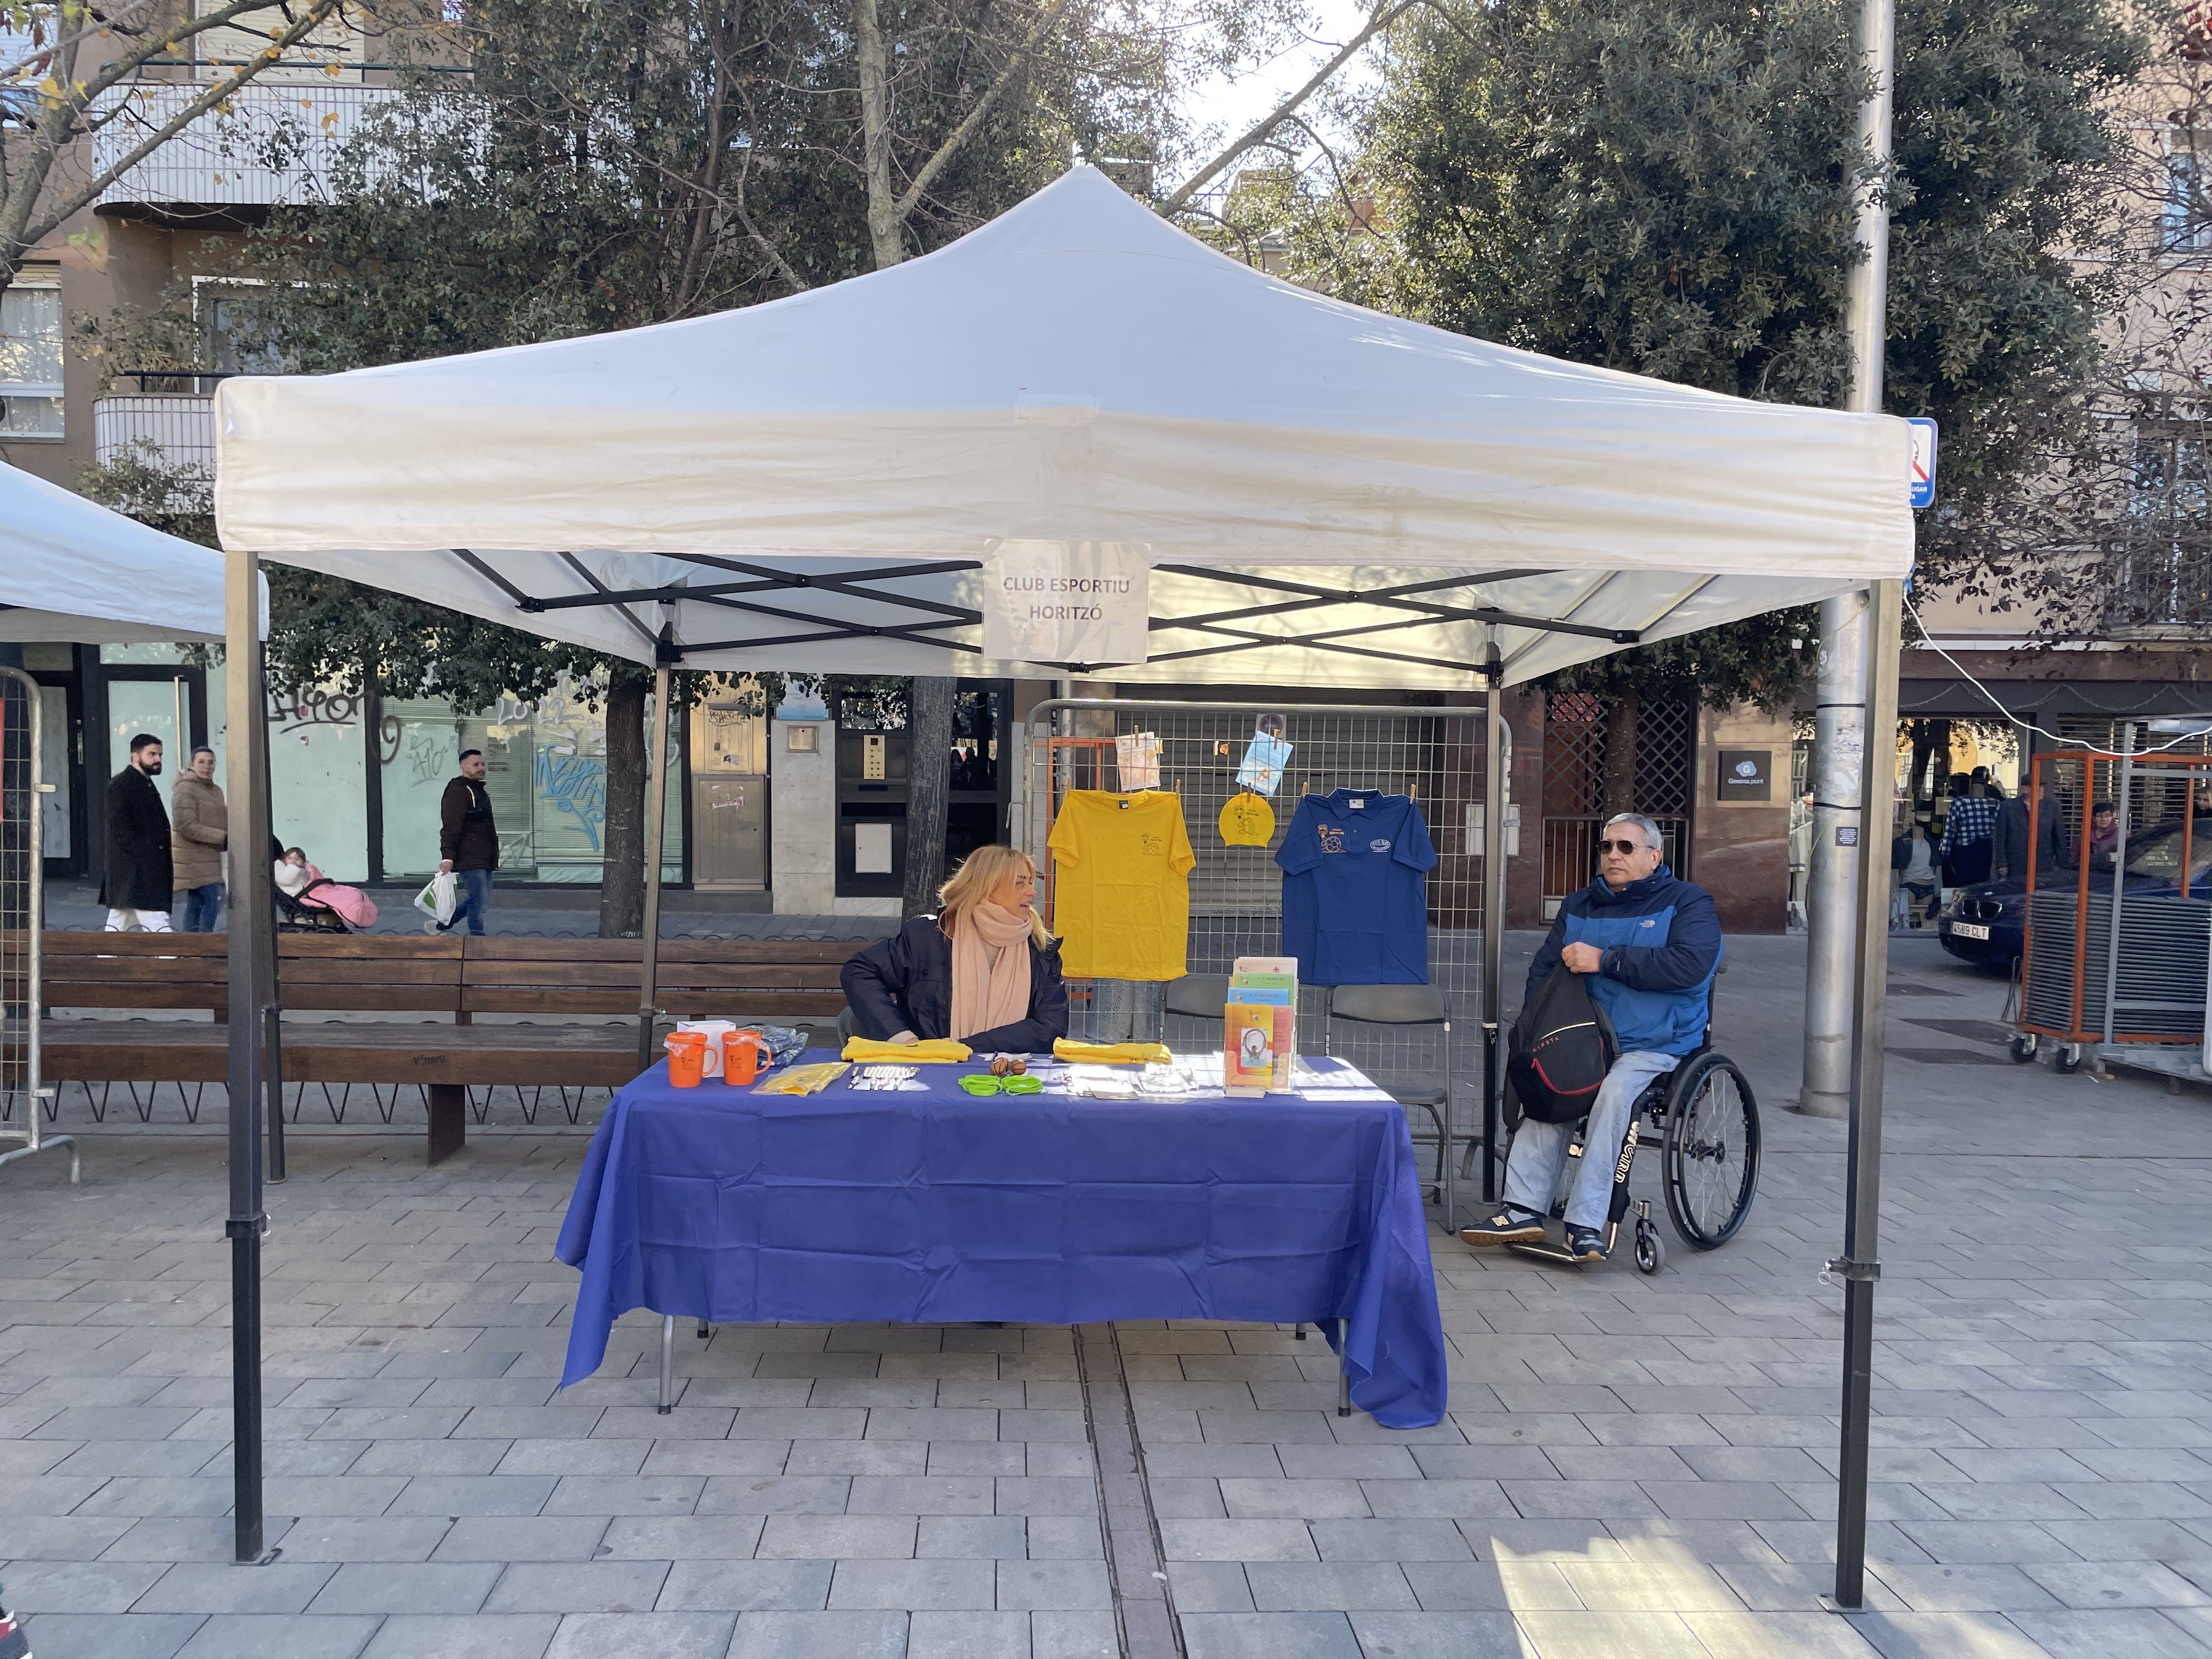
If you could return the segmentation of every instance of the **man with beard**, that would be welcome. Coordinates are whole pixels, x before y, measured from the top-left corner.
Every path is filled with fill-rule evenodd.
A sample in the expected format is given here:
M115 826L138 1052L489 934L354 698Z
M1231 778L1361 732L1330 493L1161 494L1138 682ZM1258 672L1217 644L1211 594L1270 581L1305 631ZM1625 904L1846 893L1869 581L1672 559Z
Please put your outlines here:
M100 902L108 908L106 931L170 932L173 872L171 823L155 781L162 770L163 747L161 738L143 732L131 739L129 763L110 781L106 795L103 873Z

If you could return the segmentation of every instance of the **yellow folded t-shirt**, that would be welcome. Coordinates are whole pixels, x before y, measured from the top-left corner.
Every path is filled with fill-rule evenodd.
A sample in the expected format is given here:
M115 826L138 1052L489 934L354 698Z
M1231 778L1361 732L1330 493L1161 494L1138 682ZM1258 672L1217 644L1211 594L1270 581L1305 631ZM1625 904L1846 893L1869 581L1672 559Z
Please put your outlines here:
M960 1063L970 1059L969 1047L953 1040L929 1040L909 1043L873 1041L855 1036L848 1039L841 1053L844 1060L865 1063Z
M1155 1042L1131 1042L1115 1043L1088 1043L1061 1038L1054 1041L1054 1052L1056 1058L1069 1062L1102 1064L1141 1064L1166 1062L1173 1057L1165 1045Z

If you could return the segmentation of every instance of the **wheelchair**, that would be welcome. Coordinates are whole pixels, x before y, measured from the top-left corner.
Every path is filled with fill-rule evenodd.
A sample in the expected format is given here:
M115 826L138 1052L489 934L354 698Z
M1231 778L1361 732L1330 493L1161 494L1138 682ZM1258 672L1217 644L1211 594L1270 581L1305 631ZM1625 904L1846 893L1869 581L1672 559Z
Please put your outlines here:
M1662 1146L1663 1200L1674 1230L1682 1243L1700 1252L1720 1248L1739 1231L1752 1207L1759 1178L1762 1139L1756 1095L1736 1062L1713 1049L1710 1019L1700 1046L1671 1072L1654 1079L1634 1102L1616 1165L1603 1241L1608 1257L1632 1208L1634 1260L1640 1273L1655 1275L1663 1267L1666 1255L1648 1200L1631 1199L1630 1181L1639 1146L1655 1140ZM1581 1266L1564 1246L1547 1242L1510 1244L1511 1252L1557 1263ZM1583 1151L1586 1121L1577 1126L1559 1187L1569 1189ZM1553 1219L1564 1218L1565 1200L1556 1195L1549 1213ZM1480 1149L1469 1147L1469 1164Z

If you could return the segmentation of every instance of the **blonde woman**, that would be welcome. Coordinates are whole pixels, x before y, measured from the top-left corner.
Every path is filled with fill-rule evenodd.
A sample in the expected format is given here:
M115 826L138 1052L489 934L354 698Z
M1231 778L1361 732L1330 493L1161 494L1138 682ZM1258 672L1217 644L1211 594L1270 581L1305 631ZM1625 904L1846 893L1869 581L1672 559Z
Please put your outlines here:
M1030 858L1014 848L993 844L975 849L940 890L941 912L908 921L896 934L860 951L842 969L841 982L862 1036L876 1040L904 1042L950 1037L978 1050L1046 1054L1069 1027L1057 943L1034 909L1037 873Z

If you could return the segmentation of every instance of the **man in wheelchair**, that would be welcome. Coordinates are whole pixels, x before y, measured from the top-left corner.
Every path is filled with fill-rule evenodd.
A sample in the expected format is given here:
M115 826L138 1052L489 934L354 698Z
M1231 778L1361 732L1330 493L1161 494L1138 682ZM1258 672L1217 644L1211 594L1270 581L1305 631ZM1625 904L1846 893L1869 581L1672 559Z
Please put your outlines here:
M1700 1048L1709 1020L1710 989L1723 945L1713 900L1703 889L1674 877L1662 861L1662 836L1651 819L1635 813L1610 818L1601 831L1598 879L1565 901L1528 975L1526 995L1532 999L1557 965L1590 977L1591 997L1613 1024L1621 1050L1596 1096L1583 1131L1584 1152L1565 1211L1567 1251L1578 1261L1601 1261L1616 1169L1636 1101L1647 1087ZM1515 1133L1506 1168L1504 1201L1494 1214L1461 1234L1471 1246L1540 1241L1577 1128L1572 1122L1547 1123L1531 1118Z

